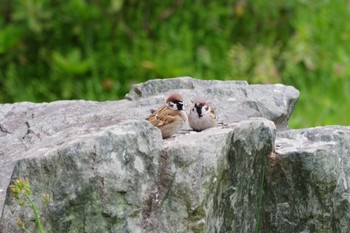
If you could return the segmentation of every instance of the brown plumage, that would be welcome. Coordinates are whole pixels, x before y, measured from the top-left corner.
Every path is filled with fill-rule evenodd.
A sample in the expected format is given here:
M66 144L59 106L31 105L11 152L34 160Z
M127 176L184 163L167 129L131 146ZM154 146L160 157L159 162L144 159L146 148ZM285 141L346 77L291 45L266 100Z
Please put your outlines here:
M151 124L157 127L161 130L162 136L164 138L169 138L177 131L182 127L187 118L185 111L183 109L183 99L180 93L173 93L166 99L166 103L152 114L146 118Z

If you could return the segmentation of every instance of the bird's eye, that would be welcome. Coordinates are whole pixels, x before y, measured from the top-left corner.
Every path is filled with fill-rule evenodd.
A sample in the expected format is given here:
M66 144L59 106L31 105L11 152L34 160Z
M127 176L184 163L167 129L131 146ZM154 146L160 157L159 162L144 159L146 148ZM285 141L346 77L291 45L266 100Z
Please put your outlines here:
M193 113L195 110L193 107L192 109Z
M209 109L208 105L207 107L206 105L205 110L208 111Z

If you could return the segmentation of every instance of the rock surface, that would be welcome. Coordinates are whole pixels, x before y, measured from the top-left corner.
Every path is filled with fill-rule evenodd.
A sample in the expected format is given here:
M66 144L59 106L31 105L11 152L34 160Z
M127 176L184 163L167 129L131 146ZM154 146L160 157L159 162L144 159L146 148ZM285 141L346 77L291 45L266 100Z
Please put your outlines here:
M246 82L240 81L204 81L187 77L162 80L151 80L145 83L134 85L125 100L103 102L83 101L60 101L38 104L25 102L12 104L0 104L0 178L0 211L2 208L6 190L16 161L27 157L27 151L31 149L37 150L62 144L68 141L77 134L83 134L92 130L97 130L104 127L115 125L123 121L131 119L145 119L150 113L164 103L166 97L171 93L177 91L183 94L187 111L192 105L192 101L197 97L206 98L215 107L220 121L227 123L235 122L253 117L264 117L276 122L277 128L285 128L300 93L295 88L281 85L250 85Z
M205 98L215 109L219 119L226 123L230 123L248 119L252 117L263 117L274 122L278 130L286 129L288 125L288 120L291 115L299 96L299 91L292 87L278 84L270 85L250 85L244 81L226 81L208 80L204 81L191 78L173 78L175 79L151 80L144 83L134 85L131 90L126 96L126 99L135 101L138 100L143 102L146 106L150 106L149 99L161 96L160 102L163 102L167 95L174 90L181 92L184 96L185 107L186 105L188 110L194 104L191 102L198 98Z
M261 168L267 155L272 149L275 126L271 121L257 119L234 124L227 128L213 128L201 134L180 135L176 139L163 142L158 131L144 121L129 121L107 128L102 131L82 135L62 145L42 151L43 155L38 157L36 151L30 151L27 159L21 160L17 163L12 179L23 177L30 177L33 190L41 190L33 193L34 199L45 212L42 219L48 232L215 232L227 232L243 229L247 232L253 231L256 224L257 203L259 199ZM13 197L9 196L4 209L2 221L8 232L17 232L16 217L21 215L23 219L34 219L29 209L22 211ZM51 198L49 207L43 207L40 200L42 192L49 194ZM253 143L257 139L261 139L259 143Z
M33 199L42 213L41 218L47 232L249 232L350 232L350 197L349 193L350 165L349 157L350 127L323 127L299 130L288 130L287 125L299 95L295 88L281 85L249 85L245 82L231 81L203 81L186 77L163 80L152 80L145 83L134 85L124 100L104 102L80 101L61 101L41 104L21 103L0 105L0 204L0 232L20 232L15 220L20 216L32 231L35 227L32 211L28 208L21 208L8 190L8 184L20 177L28 177L31 183ZM192 105L191 101L199 97L207 99L216 110L223 124L199 133L190 131L187 126L170 140L162 140L160 131L143 119L163 103L165 98L174 90L183 94L187 110ZM50 205L41 204L42 193L50 194Z
M264 199L264 226L262 232L332 232L343 233L350 232L350 127L329 126L327 127L318 127L309 129L291 130L277 133L276 148L276 153L270 158L270 162L267 171Z

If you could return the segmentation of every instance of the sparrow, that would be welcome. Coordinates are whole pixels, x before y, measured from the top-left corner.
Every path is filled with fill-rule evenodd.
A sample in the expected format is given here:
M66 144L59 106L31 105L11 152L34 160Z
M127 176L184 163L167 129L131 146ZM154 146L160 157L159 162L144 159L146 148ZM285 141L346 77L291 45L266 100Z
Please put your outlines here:
M217 122L216 117L216 115L213 108L210 107L208 103L204 100L203 99L199 99L197 100L196 100L193 107L190 111L188 117L189 124L192 129L196 131L202 131L209 128L216 126Z
M187 115L183 107L183 99L181 93L173 93L166 99L166 103L158 109L148 117L146 119L153 125L159 128L161 132L163 139L169 138L176 132L180 129L187 120Z

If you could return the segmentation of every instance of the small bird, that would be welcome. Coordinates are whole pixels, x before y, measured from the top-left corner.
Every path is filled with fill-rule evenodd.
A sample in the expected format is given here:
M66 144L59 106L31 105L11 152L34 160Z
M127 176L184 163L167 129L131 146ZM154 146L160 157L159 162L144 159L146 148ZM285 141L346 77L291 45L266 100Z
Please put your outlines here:
M146 119L153 125L159 128L161 131L163 139L171 137L174 133L178 131L183 125L186 122L187 118L186 112L184 111L183 104L183 99L181 93L173 93L166 99L166 103L158 109L148 117Z
M202 131L209 128L216 126L217 122L216 117L216 115L213 108L210 107L208 103L204 100L203 99L199 99L197 100L196 100L193 107L190 111L188 118L190 127L194 130L197 131Z

